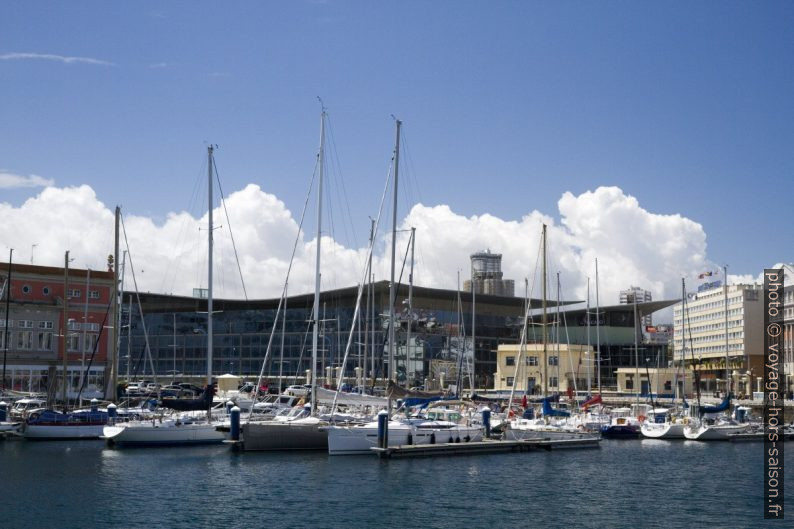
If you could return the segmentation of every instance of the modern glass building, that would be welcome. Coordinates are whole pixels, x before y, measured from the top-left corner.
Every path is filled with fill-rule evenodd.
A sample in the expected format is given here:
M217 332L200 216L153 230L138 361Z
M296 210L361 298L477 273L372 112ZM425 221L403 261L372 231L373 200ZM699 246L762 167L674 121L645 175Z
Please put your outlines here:
M475 345L472 349L472 297L470 293L414 286L412 293L412 317L409 311L409 287L400 284L396 294L397 332L396 366L399 380L408 386L419 386L445 375L449 383L458 378L472 380L478 388L491 387L496 366L496 347L502 343L517 343L525 304L522 298L482 295L475 295ZM270 352L263 372L273 384L282 373L283 384L304 383L311 361L313 294L290 296L286 304L286 320L275 322L279 299L261 300L214 300L212 374L217 375L229 373L250 379L256 378L261 370L270 342ZM160 379L202 380L207 374L207 304L204 298L125 292L122 310L122 330L119 349L121 378L152 378L152 367ZM357 372L371 381L372 375L381 380L388 371L389 284L383 280L363 290L360 318L353 329L353 320L358 288L354 287L322 292L320 302L320 333L317 371L324 384L331 368L340 368L348 341L350 345L345 376L355 377ZM541 306L540 300L531 300L533 309ZM146 349L147 335L151 360Z
M472 347L472 293L421 287L413 287L411 314L408 308L409 287L401 284L397 290L396 372L401 383L407 386L437 385L443 377L446 384L459 384L469 388L472 378L477 389L492 388L496 365L497 345L519 343L526 301L521 298L476 294L475 305L474 347ZM307 370L311 370L312 344L311 314L314 294L290 296L286 304L286 320L275 321L279 300L214 300L212 375L231 374L254 380L259 374L265 358L264 374L272 385L282 374L282 385L306 383ZM140 294L140 309L136 293L124 292L120 353L120 378L153 378L152 367L160 380L203 380L207 373L207 299L156 294ZM320 302L320 334L317 357L318 383L330 384L330 368L339 369L350 341L345 374L352 381L372 383L373 372L380 386L388 373L389 284L382 280L363 290L359 323L352 327L358 287L322 292ZM619 305L600 308L601 373L603 385L615 385L615 369L635 365L633 306ZM596 345L596 310L591 307L589 341L585 309L569 307L561 310L560 343ZM541 300L532 299L530 308L532 325L528 326L528 343L540 343ZM661 345L643 344L638 352L644 365L645 357L653 357L653 364L668 362L666 347ZM637 304L640 317L675 303L662 301ZM549 341L558 339L553 324L556 314L554 302L548 301ZM146 334L152 359L146 352Z

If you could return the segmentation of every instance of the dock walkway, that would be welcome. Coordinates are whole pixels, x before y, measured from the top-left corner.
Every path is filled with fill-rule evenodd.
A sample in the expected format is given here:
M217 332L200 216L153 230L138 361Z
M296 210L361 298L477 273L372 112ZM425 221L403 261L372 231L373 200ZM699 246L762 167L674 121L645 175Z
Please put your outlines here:
M547 451L561 449L595 448L599 446L600 439L587 439L553 440L546 438L513 441L501 440L486 440L478 442L404 445L385 448L375 447L370 449L382 459L414 457L455 456L464 455L472 455L511 452L523 452L543 450Z

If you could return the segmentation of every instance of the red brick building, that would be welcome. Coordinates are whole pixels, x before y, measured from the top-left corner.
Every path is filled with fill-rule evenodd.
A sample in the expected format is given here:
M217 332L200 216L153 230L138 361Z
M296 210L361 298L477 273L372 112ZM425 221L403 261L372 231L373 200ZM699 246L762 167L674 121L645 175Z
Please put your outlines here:
M64 333L66 340L68 395L73 399L77 394L83 374L87 376L83 397L103 396L109 367L108 354L111 348L113 317L112 310L113 272L70 268L66 285L63 268L17 264L11 264L9 289L9 263L0 263L0 356L5 356L5 387L16 391L60 394L63 361ZM6 304L9 293L8 327L6 329ZM64 322L64 299L67 303L66 317ZM69 292L65 298L65 287Z

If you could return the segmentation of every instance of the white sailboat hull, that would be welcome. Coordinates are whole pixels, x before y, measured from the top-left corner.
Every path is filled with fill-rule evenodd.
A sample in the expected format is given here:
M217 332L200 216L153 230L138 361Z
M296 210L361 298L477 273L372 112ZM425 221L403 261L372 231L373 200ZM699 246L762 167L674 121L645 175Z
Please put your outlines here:
M122 446L157 446L203 444L221 443L226 437L224 433L217 430L215 423L183 423L171 420L163 422L151 421L128 423L104 427L102 436L111 444Z
M641 427L641 432L644 437L656 439L684 439L684 423L671 423L643 423Z
M56 440L89 439L99 439L103 432L104 425L87 425L83 424L65 425L38 425L24 424L20 430L19 435L27 439Z
M328 455L357 455L372 454L371 448L376 447L378 442L378 426L371 423L363 426L327 426L328 442ZM408 445L408 438L412 431L412 427L399 423L392 422L389 426L388 437L388 446Z
M482 428L471 426L457 426L441 428L435 428L431 426L414 426L396 422L390 422L388 433L388 446L393 447L405 445L434 444L462 442L476 442L482 440ZM336 426L328 426L328 449L329 455L359 455L372 454L372 448L377 446L378 440L378 430L376 422L365 425L348 427Z
M505 439L513 441L537 439L563 440L600 439L600 433L589 432L573 428L569 428L547 425L517 425L511 424L509 428L505 430L504 435Z
M707 441L730 440L731 435L739 433L743 433L748 429L748 425L744 424L733 425L731 424L723 425L707 425L695 426L691 425L683 429L685 438L690 440Z

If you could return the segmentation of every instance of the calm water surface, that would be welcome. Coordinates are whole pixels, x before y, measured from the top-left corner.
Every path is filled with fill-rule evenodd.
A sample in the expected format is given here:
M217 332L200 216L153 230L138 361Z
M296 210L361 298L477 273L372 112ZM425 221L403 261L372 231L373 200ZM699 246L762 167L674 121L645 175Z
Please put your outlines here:
M794 527L794 501L788 501L788 521L765 524L762 515L763 444L672 442L657 440L627 441L603 441L599 449L445 458L380 461L374 457L331 457L321 453L231 453L226 446L147 449L112 449L97 441L69 442L30 442L10 440L0 442L0 526L12 528L169 527L448 527L452 528L501 527ZM794 488L794 444L788 444L786 481Z

